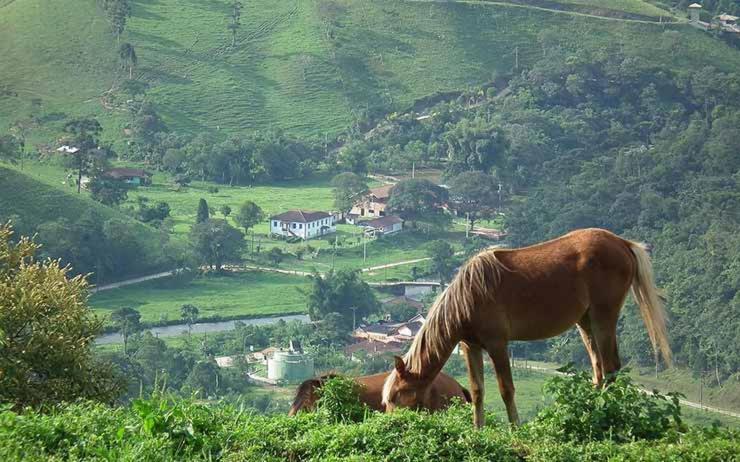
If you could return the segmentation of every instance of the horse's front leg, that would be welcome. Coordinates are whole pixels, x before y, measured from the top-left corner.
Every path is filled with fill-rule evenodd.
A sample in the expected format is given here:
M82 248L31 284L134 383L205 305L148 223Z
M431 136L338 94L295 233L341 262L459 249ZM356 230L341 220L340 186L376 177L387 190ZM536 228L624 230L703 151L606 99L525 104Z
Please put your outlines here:
M520 422L514 398L515 391L506 343L499 343L486 347L493 362L499 387L500 393L506 407L509 422L514 425L519 425Z
M469 383L474 413L474 424L476 428L481 428L485 423L484 407L483 403L484 399L484 376L482 348L477 345L472 345L461 341L460 346L464 356L467 366Z

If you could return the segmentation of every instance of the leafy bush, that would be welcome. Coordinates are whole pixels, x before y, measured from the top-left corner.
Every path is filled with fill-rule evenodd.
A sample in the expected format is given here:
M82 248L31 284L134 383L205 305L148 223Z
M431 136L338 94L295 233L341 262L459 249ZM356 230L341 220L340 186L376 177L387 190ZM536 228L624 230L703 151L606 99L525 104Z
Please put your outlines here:
M683 428L678 393L662 395L655 391L650 395L639 388L625 372L618 373L612 382L602 388L594 386L588 372L575 372L571 365L559 370L567 374L549 379L545 385L545 391L553 396L554 402L540 413L531 425L533 432L556 437L560 440L578 442L609 440L620 442L632 441L636 439L656 439L666 436L670 431Z
M360 385L352 379L348 377L339 376L330 379L320 388L316 390L319 397L317 404L318 410L332 421L337 422L358 422L363 420L369 411L369 407L359 401Z

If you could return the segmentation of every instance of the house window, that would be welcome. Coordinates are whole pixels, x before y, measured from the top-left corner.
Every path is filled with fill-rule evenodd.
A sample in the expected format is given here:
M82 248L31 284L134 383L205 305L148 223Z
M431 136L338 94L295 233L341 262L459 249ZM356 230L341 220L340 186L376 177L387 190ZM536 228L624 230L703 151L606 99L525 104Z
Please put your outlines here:
M277 221L273 221L273 226L276 227L278 226L278 222Z
M296 228L296 223L291 223L291 228L294 229Z
M299 229L303 229L303 225L301 224L298 225Z

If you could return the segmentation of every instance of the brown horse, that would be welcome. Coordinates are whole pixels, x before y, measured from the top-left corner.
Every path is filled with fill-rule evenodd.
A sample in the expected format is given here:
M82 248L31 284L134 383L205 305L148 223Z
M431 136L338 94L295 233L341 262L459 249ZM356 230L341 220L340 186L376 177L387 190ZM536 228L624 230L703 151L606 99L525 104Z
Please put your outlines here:
M419 403L419 407L433 411L443 409L449 406L453 398L457 397L469 403L471 402L471 396L468 390L463 387L453 378L443 373L439 373L434 380L425 395ZM315 405L318 398L316 391L323 386L326 381L338 375L332 374L328 374L304 381L298 388L293 403L289 412L290 417L301 411L310 411L315 409ZM356 377L355 381L360 385L360 401L366 404L372 409L379 411L384 411L381 396L384 382L390 373L387 372L373 375Z
M666 334L665 315L658 290L654 285L651 262L644 245L626 240L602 229L582 229L544 243L520 249L485 250L470 259L432 305L425 325L418 333L404 359L396 357L395 368L386 380L382 394L387 412L398 406L413 407L445 363L459 341L466 359L474 411L474 423L478 428L484 424L483 403L483 349L492 357L501 396L506 406L509 422L517 425L519 420L514 398L514 389L507 349L508 341L545 339L562 333L575 324L579 330L591 360L595 383L599 384L621 367L617 349L616 328L620 311L630 287L638 304L656 355L659 350L666 362L670 365L671 353Z

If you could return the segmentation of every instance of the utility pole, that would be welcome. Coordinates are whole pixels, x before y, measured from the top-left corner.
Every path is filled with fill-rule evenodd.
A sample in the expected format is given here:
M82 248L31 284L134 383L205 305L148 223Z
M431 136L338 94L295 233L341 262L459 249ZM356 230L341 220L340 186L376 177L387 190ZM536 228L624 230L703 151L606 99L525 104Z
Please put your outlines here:
M515 70L518 70L519 66L518 50L518 46L516 46L515 49Z
M469 212L466 212L466 239L470 238L469 237L470 227L470 223Z
M357 306L352 306L348 308L353 311L353 332L356 328L356 312L358 308Z
M415 178L415 161L412 161L412 179Z
M367 255L367 247L366 236L364 230L362 231L363 247L363 263L367 262L366 261Z

